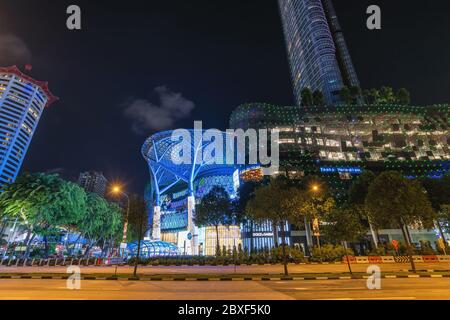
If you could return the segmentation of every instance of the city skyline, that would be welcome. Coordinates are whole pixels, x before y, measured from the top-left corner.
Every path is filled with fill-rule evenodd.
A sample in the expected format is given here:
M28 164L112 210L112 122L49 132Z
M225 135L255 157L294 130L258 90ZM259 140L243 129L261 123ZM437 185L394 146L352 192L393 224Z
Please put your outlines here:
M17 61L6 61L2 55L0 61L3 65L15 63L20 67L31 61L33 67L30 76L47 80L61 101L44 116L24 163L24 170L37 171L61 171L73 177L86 170L102 170L109 179L124 179L133 191L141 193L148 179L143 174L147 169L139 154L140 147L146 136L158 131L147 126L143 135L137 135L132 129L134 120L124 115L125 109L140 101L158 107L171 107L157 103L159 99L180 93L189 116L174 121L172 127L192 127L193 120L202 119L208 127L225 128L231 111L242 103L264 101L285 105L294 104L281 22L277 2L235 2L208 4L191 9L181 3L159 4L137 4L124 11L113 3L106 13L102 7L83 1L79 4L83 12L83 29L78 32L65 29L67 2L49 6L51 14L34 4L23 6L18 2L6 2L0 21L3 32L23 40L30 53ZM411 91L415 104L441 103L450 100L444 84L448 83L445 65L436 63L444 60L450 48L441 41L446 20L434 18L445 11L425 4L420 13L424 26L408 25L409 21L418 15L418 10L399 4L384 4L383 30L374 32L365 29L367 3L363 1L333 1L361 82L368 88L387 84L396 88L406 87ZM412 35L425 37L429 43L428 48L418 48L407 44ZM25 16L27 23L19 23L13 18L20 14ZM119 16L123 23L119 26L114 23ZM403 46L398 45L399 37L404 37ZM122 39L121 46L116 47L116 39ZM442 47L432 50L437 43L443 43ZM149 41L140 41L146 35ZM423 77L412 77L419 73Z

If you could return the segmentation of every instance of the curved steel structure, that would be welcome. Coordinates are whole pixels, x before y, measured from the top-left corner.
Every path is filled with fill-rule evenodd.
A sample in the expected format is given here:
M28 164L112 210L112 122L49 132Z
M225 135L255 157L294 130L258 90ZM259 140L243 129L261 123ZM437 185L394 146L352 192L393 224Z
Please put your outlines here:
M226 164L224 159L226 152L226 133L222 132L216 131L220 136L213 139L202 139L207 131L192 129L190 130L183 130L186 139L182 141L175 135L175 131L166 131L157 133L147 139L142 148L142 154L149 166L154 197L152 239L159 240L161 236L161 197L166 193L175 188L183 189L187 189L187 224L189 248L187 249L187 253L198 254L198 229L194 224L193 219L195 212L195 182L199 179L210 176L232 176L236 169L234 165ZM221 142L223 154L209 154L204 152L214 143L217 143L217 138L222 138ZM191 154L184 154L185 158L192 160L189 162L178 163L175 159L179 156L180 150L180 144L183 144Z
M141 242L140 257L145 258L156 257L160 257L175 256L179 255L179 251L177 247L173 244L161 241L153 241L145 240ZM138 245L137 241L132 243L128 244L128 249L132 256L137 256L137 249Z

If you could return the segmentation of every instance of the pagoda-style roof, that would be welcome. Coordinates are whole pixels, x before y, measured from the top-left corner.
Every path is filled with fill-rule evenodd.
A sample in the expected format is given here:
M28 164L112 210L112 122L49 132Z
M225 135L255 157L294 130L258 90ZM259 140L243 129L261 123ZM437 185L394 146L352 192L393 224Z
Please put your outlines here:
M48 107L59 99L58 97L52 94L48 86L48 82L44 81L40 81L36 80L29 76L25 74L15 65L7 67L0 67L0 73L4 73L13 74L37 86L41 88L47 97L47 100L46 107Z

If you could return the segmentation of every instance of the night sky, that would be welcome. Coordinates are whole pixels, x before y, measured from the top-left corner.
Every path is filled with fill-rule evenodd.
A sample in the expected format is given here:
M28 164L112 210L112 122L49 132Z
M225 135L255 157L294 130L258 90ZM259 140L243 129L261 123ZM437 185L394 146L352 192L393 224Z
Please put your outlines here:
M65 177L75 179L80 171L91 170L103 171L108 179L126 182L129 191L141 192L148 179L147 167L140 153L140 148L146 137L159 130L193 126L193 120L203 120L204 127L226 129L231 111L240 104L247 102L265 102L286 105L294 103L280 19L276 0L166 0L126 1L0 0L0 65L16 64L23 69L24 64L31 63L34 69L29 73L37 79L49 81L50 89L61 99L44 112L21 170L61 172ZM414 104L446 103L450 101L450 3L443 0L428 1L388 0L383 1L349 0L334 0L335 5L363 89L387 85L409 88ZM66 27L66 7L75 3L82 8L82 31L69 31ZM372 3L382 7L382 31L369 31L366 27L366 9Z

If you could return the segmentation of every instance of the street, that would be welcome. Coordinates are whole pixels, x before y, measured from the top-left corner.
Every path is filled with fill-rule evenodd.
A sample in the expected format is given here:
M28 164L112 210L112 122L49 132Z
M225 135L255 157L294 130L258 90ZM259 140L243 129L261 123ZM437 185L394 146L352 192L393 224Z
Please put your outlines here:
M0 280L0 299L25 299L29 300L66 299L95 299L106 300L115 299L122 300L131 299L178 300L182 299L191 300L289 300L296 299L300 300L321 299L356 300L364 299L375 300L385 300L400 299L404 300L423 299L450 299L450 278L410 278L406 279L382 279L381 290L367 290L365 280L266 281L127 281L87 280L81 281L81 290L73 290L67 289L65 280L4 279Z

